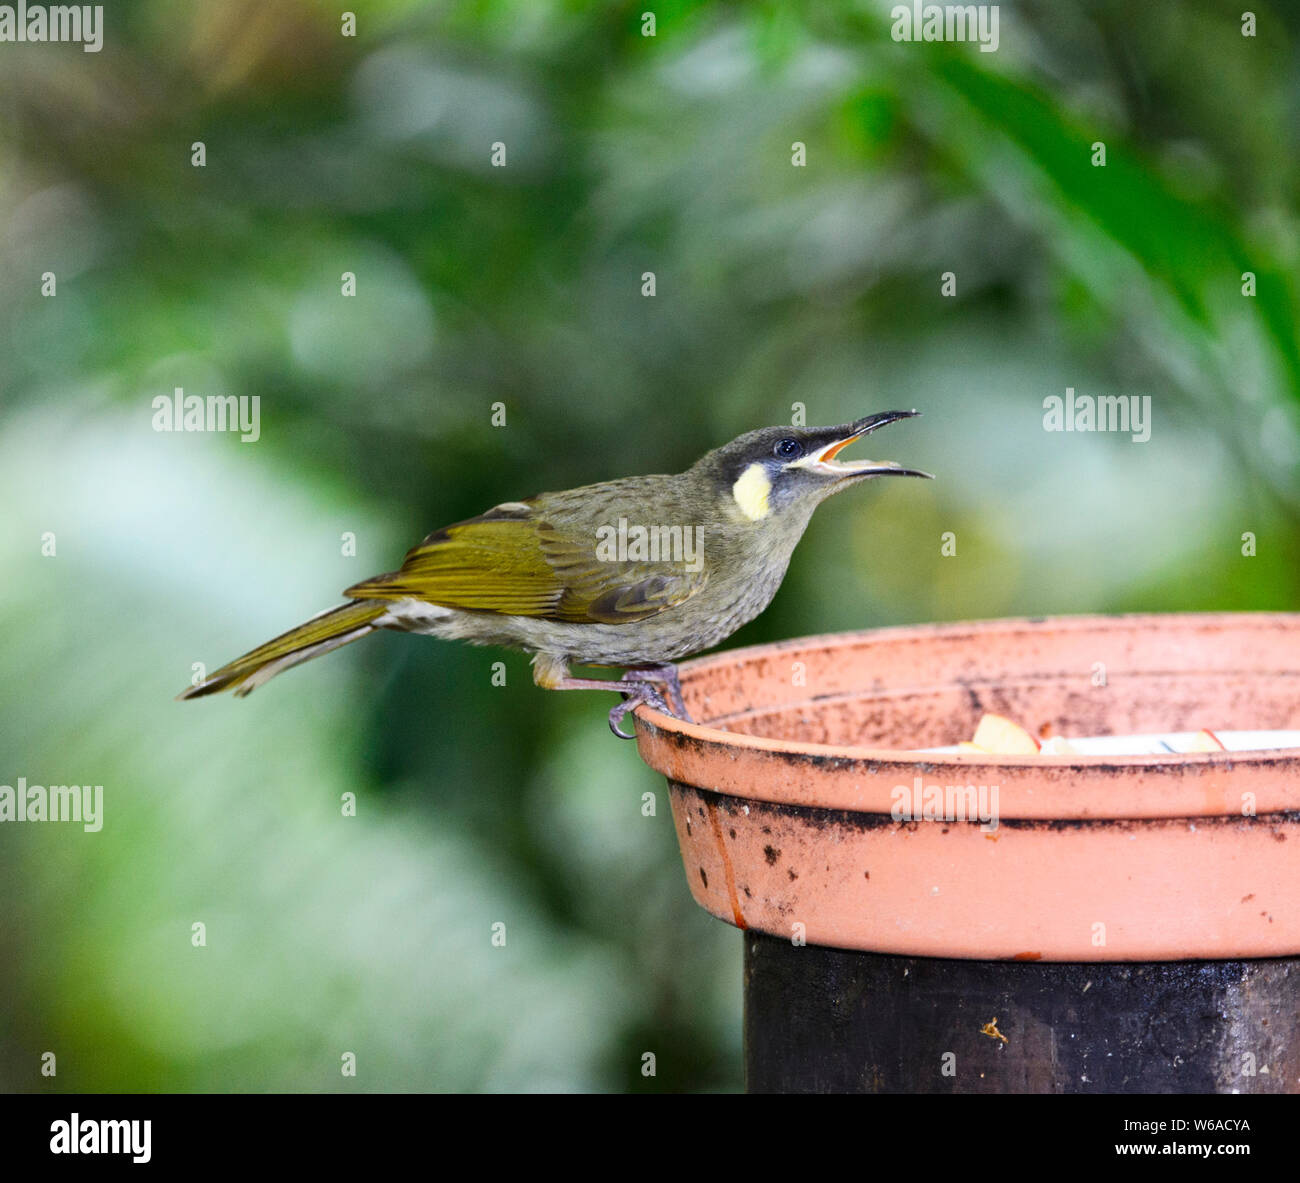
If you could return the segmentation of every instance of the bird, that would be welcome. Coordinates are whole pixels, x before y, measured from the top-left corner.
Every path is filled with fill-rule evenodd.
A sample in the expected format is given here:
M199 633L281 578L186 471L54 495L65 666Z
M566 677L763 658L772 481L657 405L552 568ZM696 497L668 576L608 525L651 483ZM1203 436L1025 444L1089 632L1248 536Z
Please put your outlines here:
M623 700L609 712L609 728L620 738L635 738L619 724L641 704L689 720L674 662L715 646L765 610L780 587L797 544L819 504L852 485L883 476L931 478L931 474L890 462L836 459L845 447L886 425L918 415L919 411L884 411L833 427L776 426L753 430L709 452L681 474L628 477L499 504L478 516L435 530L409 551L398 570L368 578L345 590L346 600L214 671L177 697L189 700L229 690L241 698L283 671L384 628L529 652L534 680L540 688L618 691ZM573 676L573 665L625 670L619 680Z

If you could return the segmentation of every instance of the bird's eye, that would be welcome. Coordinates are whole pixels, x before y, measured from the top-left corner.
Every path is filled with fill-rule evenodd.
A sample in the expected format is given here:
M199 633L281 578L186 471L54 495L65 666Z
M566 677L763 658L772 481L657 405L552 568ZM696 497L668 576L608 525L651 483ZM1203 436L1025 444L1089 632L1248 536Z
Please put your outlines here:
M803 455L804 447L794 438L783 438L774 447L774 456L788 461L796 459Z

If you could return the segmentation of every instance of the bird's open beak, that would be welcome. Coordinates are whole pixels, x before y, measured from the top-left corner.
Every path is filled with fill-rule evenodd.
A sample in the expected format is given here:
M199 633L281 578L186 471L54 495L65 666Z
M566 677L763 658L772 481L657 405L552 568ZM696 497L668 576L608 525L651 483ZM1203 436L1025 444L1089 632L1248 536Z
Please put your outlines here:
M866 460L839 461L834 458L848 445L878 429L901 419L918 416L920 412L914 410L884 412L865 417L838 431L835 438L790 466L804 467L823 474L840 478L888 475L917 477L933 479L931 474L918 470L904 468L895 463Z

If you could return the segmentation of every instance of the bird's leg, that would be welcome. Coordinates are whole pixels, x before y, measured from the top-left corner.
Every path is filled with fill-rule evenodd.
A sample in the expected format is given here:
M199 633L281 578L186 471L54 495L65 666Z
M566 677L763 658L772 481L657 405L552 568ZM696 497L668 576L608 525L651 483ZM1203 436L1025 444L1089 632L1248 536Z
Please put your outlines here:
M637 667L624 674L623 681L651 681L660 683L666 690L668 698L673 708L672 712L676 717L689 722L694 722L685 706L678 671L673 663L662 663L651 666Z
M535 683L545 688L558 690L587 689L615 691L623 696L623 701L609 712L609 725L612 732L620 738L635 739L635 734L622 731L618 725L628 713L643 704L669 715L675 714L651 681L644 679L606 680L574 677L568 673L567 663L537 655L533 662Z
M557 690L578 689L590 689L614 691L623 695L624 701L609 711L609 725L612 732L620 738L635 739L635 734L622 731L618 725L628 713L643 704L669 715L674 714L652 682L645 680L629 680L613 681L567 677L549 687Z

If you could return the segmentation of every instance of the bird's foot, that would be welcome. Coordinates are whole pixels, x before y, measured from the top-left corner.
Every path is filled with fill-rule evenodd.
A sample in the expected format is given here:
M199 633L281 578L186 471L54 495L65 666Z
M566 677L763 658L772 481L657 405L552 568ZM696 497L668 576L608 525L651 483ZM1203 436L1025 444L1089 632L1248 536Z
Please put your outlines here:
M568 673L567 666L555 659L545 663L534 662L535 680L545 688L560 690L582 689L616 691L623 696L623 701L609 712L609 725L615 736L632 740L636 735L622 730L619 725L626 715L641 705L648 705L665 714L690 721L681 698L681 690L675 668L670 665L651 666L630 670L619 681L574 677ZM656 682L664 685L675 702L672 708L656 687Z
M694 722L685 706L679 677L676 667L670 663L630 670L623 675L623 681L656 682L663 686L667 693L667 697L672 707L669 713L675 717L688 722Z
M649 705L654 709L670 715L674 714L663 697L651 682L624 677L623 681L627 684L623 702L611 709L609 713L609 726L614 735L624 739L635 739L635 732L624 732L619 725L627 714L642 705Z

